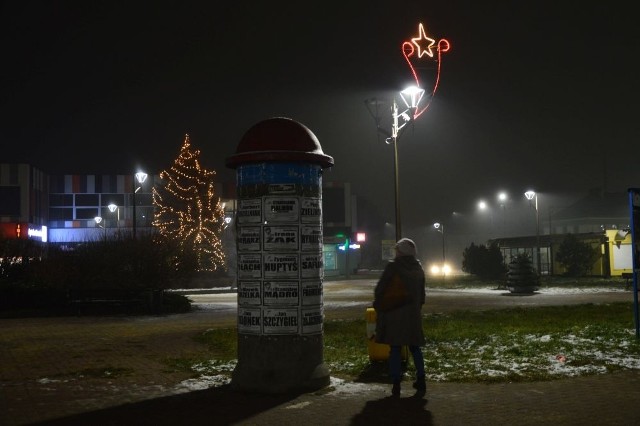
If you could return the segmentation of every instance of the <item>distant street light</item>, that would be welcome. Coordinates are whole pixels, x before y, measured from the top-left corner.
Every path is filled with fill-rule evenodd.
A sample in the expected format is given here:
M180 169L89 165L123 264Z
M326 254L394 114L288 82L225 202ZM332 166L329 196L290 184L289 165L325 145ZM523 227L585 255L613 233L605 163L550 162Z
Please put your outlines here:
M133 239L136 239L137 217L136 210L136 193L142 188L141 185L144 183L148 176L145 172L138 172L134 174L135 178L133 182L132 201L133 207L132 216L132 229ZM135 183L137 181L140 185L140 186Z
M506 235L506 203L508 199L508 195L504 192L500 192L497 197L499 201L503 216L503 231Z
M479 222L483 227L484 231L486 234L486 238L495 237L495 212L493 206L486 201L481 199L477 203L477 210L479 213Z
M446 259L445 238L445 231L444 224L442 224L437 222L433 224L433 226L436 230L442 234L442 274L446 276Z
M539 230L539 216L538 201L538 197L536 192L532 190L527 190L524 194L529 201L534 200L536 225L536 247L537 269L539 274L541 274L541 264L540 253Z
M106 241L106 220L104 221L104 225L101 225L102 221L103 223L103 218L99 216L93 217L96 224L99 228L103 228L104 234L104 238Z
M107 207L111 213L113 213L117 211L117 217L116 228L119 228L120 214L120 210L119 208L116 204L112 203L107 206Z

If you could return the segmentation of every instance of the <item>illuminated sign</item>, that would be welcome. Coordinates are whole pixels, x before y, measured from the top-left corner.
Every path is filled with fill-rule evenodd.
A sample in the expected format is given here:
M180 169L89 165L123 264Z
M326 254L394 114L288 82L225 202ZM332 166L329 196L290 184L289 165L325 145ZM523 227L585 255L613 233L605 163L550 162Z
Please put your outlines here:
M435 60L437 64L437 72L434 86L431 95L432 99L438 87L441 67L441 61L442 53L446 52L450 50L450 43L445 39L441 39L436 43L435 39L428 37L423 24L419 23L417 36L403 42L402 47L402 52L415 80L417 86L421 88L420 79L416 70L416 66L412 63L412 59L415 60L424 58L424 60L431 59ZM413 115L414 119L418 118L421 114L427 110L431 102L430 100L424 107L416 109Z
M349 244L348 248L352 250L359 249L361 246L358 244L352 243L354 244ZM346 250L346 244L344 245L339 245L338 248L339 250L344 251Z
M43 242L47 242L47 226L43 226L39 229L28 228L28 236L31 238L39 239Z

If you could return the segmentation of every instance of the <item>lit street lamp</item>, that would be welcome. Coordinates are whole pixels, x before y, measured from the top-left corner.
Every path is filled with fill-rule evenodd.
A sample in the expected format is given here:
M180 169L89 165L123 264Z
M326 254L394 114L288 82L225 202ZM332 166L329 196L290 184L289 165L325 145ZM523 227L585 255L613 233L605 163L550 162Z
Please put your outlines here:
M401 219L399 197L399 173L398 150L397 143L401 134L401 130L410 122L415 119L415 112L424 93L424 90L418 87L412 86L401 91L400 94L406 106L405 111L399 112L397 103L395 97L392 101L391 113L392 119L391 132L387 131L380 126L381 119L379 115L379 108L383 103L375 98L366 100L365 104L376 122L378 132L388 136L384 141L388 144L393 145L394 151L394 185L395 217L395 237L396 241L402 238L401 225Z
M538 274L541 274L541 264L540 253L539 230L539 216L538 201L538 197L536 192L532 190L527 190L524 194L526 198L530 201L533 199L535 200L534 206L535 206L536 231L536 248L537 266Z
M406 106L405 111L399 112L395 97L392 99L391 116L392 122L390 131L381 127L382 117L380 113L380 107L383 103L374 98L365 100L365 105L374 119L378 133L387 136L385 140L387 144L393 144L394 150L395 231L396 242L402 237L399 195L399 168L397 143L402 129L410 122L414 122L428 107L438 87L440 72L441 54L450 50L450 43L444 39L436 40L427 36L424 26L421 22L418 26L418 37L413 37L403 42L401 46L402 54L408 65L414 81L415 85L401 91L400 95ZM431 97L426 105L419 106L426 91L421 88L418 62L431 59L437 63L437 71Z
M142 188L136 184L136 180L141 186L143 182L144 183L148 176L145 172L138 172L134 174L135 180L133 181L132 202L133 206L132 217L132 229L133 239L136 239L137 215L136 212L136 193Z
M106 241L106 221L105 219L104 225L101 225L103 218L99 216L97 216L93 218L95 222L98 227L103 228L104 232L104 238Z
M442 224L437 222L433 224L433 226L436 230L442 234L442 274L446 276L446 262L445 237L445 233L444 224Z
M503 221L503 232L506 236L506 203L508 199L508 195L504 192L500 192L497 197L499 201L500 205L502 209Z
M116 204L112 203L107 206L110 212L113 213L117 211L117 217L116 228L118 228L119 227L120 215L119 213L120 211L119 207Z

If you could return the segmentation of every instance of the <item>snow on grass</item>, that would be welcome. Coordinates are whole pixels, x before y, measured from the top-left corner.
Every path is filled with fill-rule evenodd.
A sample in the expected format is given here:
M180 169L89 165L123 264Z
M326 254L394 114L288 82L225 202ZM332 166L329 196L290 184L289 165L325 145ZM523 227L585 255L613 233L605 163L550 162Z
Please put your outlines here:
M585 329L577 333L566 335L545 334L541 335L511 335L506 338L490 336L489 343L480 343L470 340L437 344L429 343L423 348L428 380L439 382L471 381L530 380L570 377L585 375L603 374L622 369L640 369L640 348L631 340L635 339L633 330L623 330L610 341L597 341L592 334L594 330ZM194 364L193 371L198 373L199 377L181 382L177 387L183 391L205 389L230 383L230 375L236 365L236 360L226 363L211 360L205 363ZM353 382L331 377L332 392L352 394L371 390L377 384ZM350 360L340 363L332 363L328 366L335 375L353 368L354 362ZM367 365L368 355L356 360L357 364Z
M541 294L580 294L603 293L629 292L630 291L619 287L544 287L544 286L534 293ZM448 293L463 293L486 294L496 294L502 292L508 292L508 289L499 289L495 286L489 286L485 287L476 287L448 289L444 288L427 288L427 295L429 292Z
M515 333L505 336L493 335L479 341L472 339L434 343L429 341L423 349L428 380L440 382L479 381L527 381L610 373L614 371L628 369L640 369L640 346L636 340L634 330L628 329L602 331L595 324L567 333L522 334ZM212 360L195 364L191 367L198 377L180 383L177 388L185 390L203 389L228 384L237 360L226 362ZM340 393L366 392L376 385L351 382L331 377L332 392ZM339 375L351 371L355 365L369 365L368 355L362 355L339 362L334 362L329 365L331 373ZM610 336L605 340L602 335Z
M636 340L634 330L629 329L599 333L597 326L591 326L566 334L513 334L506 336L488 336L481 341L469 340L434 343L429 341L423 349L428 380L441 382L474 381L535 380L601 374L623 369L640 369L640 347ZM237 360L225 363L212 360L205 363L194 364L191 369L200 376L180 383L179 387L183 389L201 389L228 384ZM622 288L599 287L567 288L563 287L542 287L537 294L582 294L606 292L626 292ZM331 372L340 375L350 371L357 365L368 365L368 355L352 357L340 362L333 362L329 366ZM342 380L332 377L331 384L335 392L351 393L365 391L373 385ZM485 288L427 289L427 292L458 293L503 293L509 291L486 286ZM611 336L603 340L602 335Z
M497 378L508 378L512 380L532 380L537 378L570 377L588 374L601 374L622 369L640 369L640 347L633 341L634 337L633 330L619 330L608 340L598 338L598 328L591 326L572 334L561 334L525 335L516 333L505 337L490 336L490 343L479 344L473 341L428 343L423 350L429 379L436 381L464 381L489 380ZM608 329L607 334L611 336L612 331Z

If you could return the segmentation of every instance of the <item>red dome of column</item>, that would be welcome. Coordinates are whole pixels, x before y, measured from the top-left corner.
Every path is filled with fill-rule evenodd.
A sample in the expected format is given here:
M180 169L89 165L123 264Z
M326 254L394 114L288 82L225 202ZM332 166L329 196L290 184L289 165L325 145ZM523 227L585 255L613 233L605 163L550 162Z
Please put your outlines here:
M324 154L317 138L312 131L302 124L291 119L282 117L276 117L259 122L253 126L245 133L237 147L235 155L226 159L226 166L234 169L243 164L270 162L297 162L318 164L325 168L333 166L334 162L332 157Z

